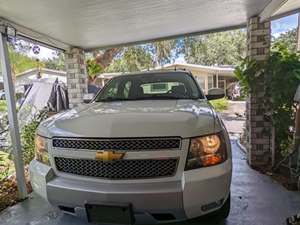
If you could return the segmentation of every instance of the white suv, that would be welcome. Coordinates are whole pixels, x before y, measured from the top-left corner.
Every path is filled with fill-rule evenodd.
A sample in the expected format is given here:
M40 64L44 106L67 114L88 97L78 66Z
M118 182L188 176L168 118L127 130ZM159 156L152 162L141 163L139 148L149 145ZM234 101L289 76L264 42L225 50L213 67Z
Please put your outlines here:
M35 192L63 211L84 218L89 222L126 224L143 223L151 224L187 220L213 212L219 218L227 218L230 208L230 188L232 171L231 148L229 138L223 123L207 100L224 96L217 90L210 90L206 97L192 75L186 71L149 72L119 76L110 80L91 102L50 118L39 126L36 138L36 159L31 162L30 167L31 182Z

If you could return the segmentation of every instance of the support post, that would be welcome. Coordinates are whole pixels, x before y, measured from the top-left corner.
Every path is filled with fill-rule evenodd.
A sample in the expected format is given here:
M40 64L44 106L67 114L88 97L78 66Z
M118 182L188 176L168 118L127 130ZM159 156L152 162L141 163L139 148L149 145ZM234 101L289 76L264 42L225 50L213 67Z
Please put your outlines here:
M16 172L17 183L19 195L19 199L24 199L27 197L27 193L25 177L24 168L24 164L22 156L22 150L21 145L19 128L16 109L15 96L14 86L13 83L9 58L7 43L7 35L0 32L0 56L1 66L3 77L4 87L7 105L8 111L8 116L12 147L13 156Z
M246 105L246 115L247 119L246 122L247 138L248 158L248 162L252 167L267 165L272 159L272 154L273 148L272 144L273 136L273 131L271 122L267 115L269 113L264 102L267 100L265 94L264 77L261 77L258 83L256 84L257 88L251 92ZM261 22L258 16L249 19L247 29L248 32L247 37L247 53L248 57L259 62L265 61L268 59L270 50L271 34L271 30L270 21Z
M87 84L88 78L87 71L85 63L85 55L83 50L78 48L71 48L70 50L66 52L66 61L67 81L68 93L70 105L71 108L74 107L83 102L83 97L87 92Z
M297 44L298 48L297 46L298 52L300 52L300 13L298 13L298 37L297 35L298 39L298 46Z

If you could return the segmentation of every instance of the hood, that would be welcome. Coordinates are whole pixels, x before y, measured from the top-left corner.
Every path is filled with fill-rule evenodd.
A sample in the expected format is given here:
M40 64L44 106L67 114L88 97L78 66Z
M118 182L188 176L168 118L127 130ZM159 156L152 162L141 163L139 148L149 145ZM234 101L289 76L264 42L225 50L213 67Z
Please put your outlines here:
M50 138L55 137L84 137L107 138L151 137L174 136L185 138L188 137L198 136L215 132L221 129L217 119L215 113L206 100L148 100L146 101L133 101L111 102L101 102L83 105L58 115L52 117L45 121L39 126L38 133L43 136Z

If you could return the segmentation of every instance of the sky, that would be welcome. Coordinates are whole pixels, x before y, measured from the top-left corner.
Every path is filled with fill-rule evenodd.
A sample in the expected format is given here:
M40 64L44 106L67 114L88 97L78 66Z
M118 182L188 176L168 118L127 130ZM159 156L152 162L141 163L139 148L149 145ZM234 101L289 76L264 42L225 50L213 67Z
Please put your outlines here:
M275 37L277 37L282 33L286 32L298 26L298 15L296 14L289 16L276 20L272 21L272 35ZM32 57L36 57L42 60L42 59L53 58L55 53L53 50L40 46L40 53L37 55L36 55L31 51L30 50L29 56ZM175 63L183 63L185 62L184 57L185 56L181 55L175 60Z
M276 20L272 21L272 34L274 37L278 37L280 34L288 31L292 29L297 27L298 25L298 15L296 14L289 16Z

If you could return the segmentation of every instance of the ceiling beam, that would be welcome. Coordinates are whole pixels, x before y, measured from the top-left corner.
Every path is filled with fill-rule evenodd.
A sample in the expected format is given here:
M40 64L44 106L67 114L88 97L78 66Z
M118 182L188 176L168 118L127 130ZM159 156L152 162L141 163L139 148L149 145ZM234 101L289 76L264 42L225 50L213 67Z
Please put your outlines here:
M259 16L262 22L263 21L264 21L272 17L280 7L281 7L289 0L272 0L263 10L259 15Z
M45 47L55 50L64 51L70 49L70 45L50 37L47 35L34 31L33 30L10 21L0 17L0 26L7 26L16 29L16 35L21 39L27 40L27 41L38 44Z

